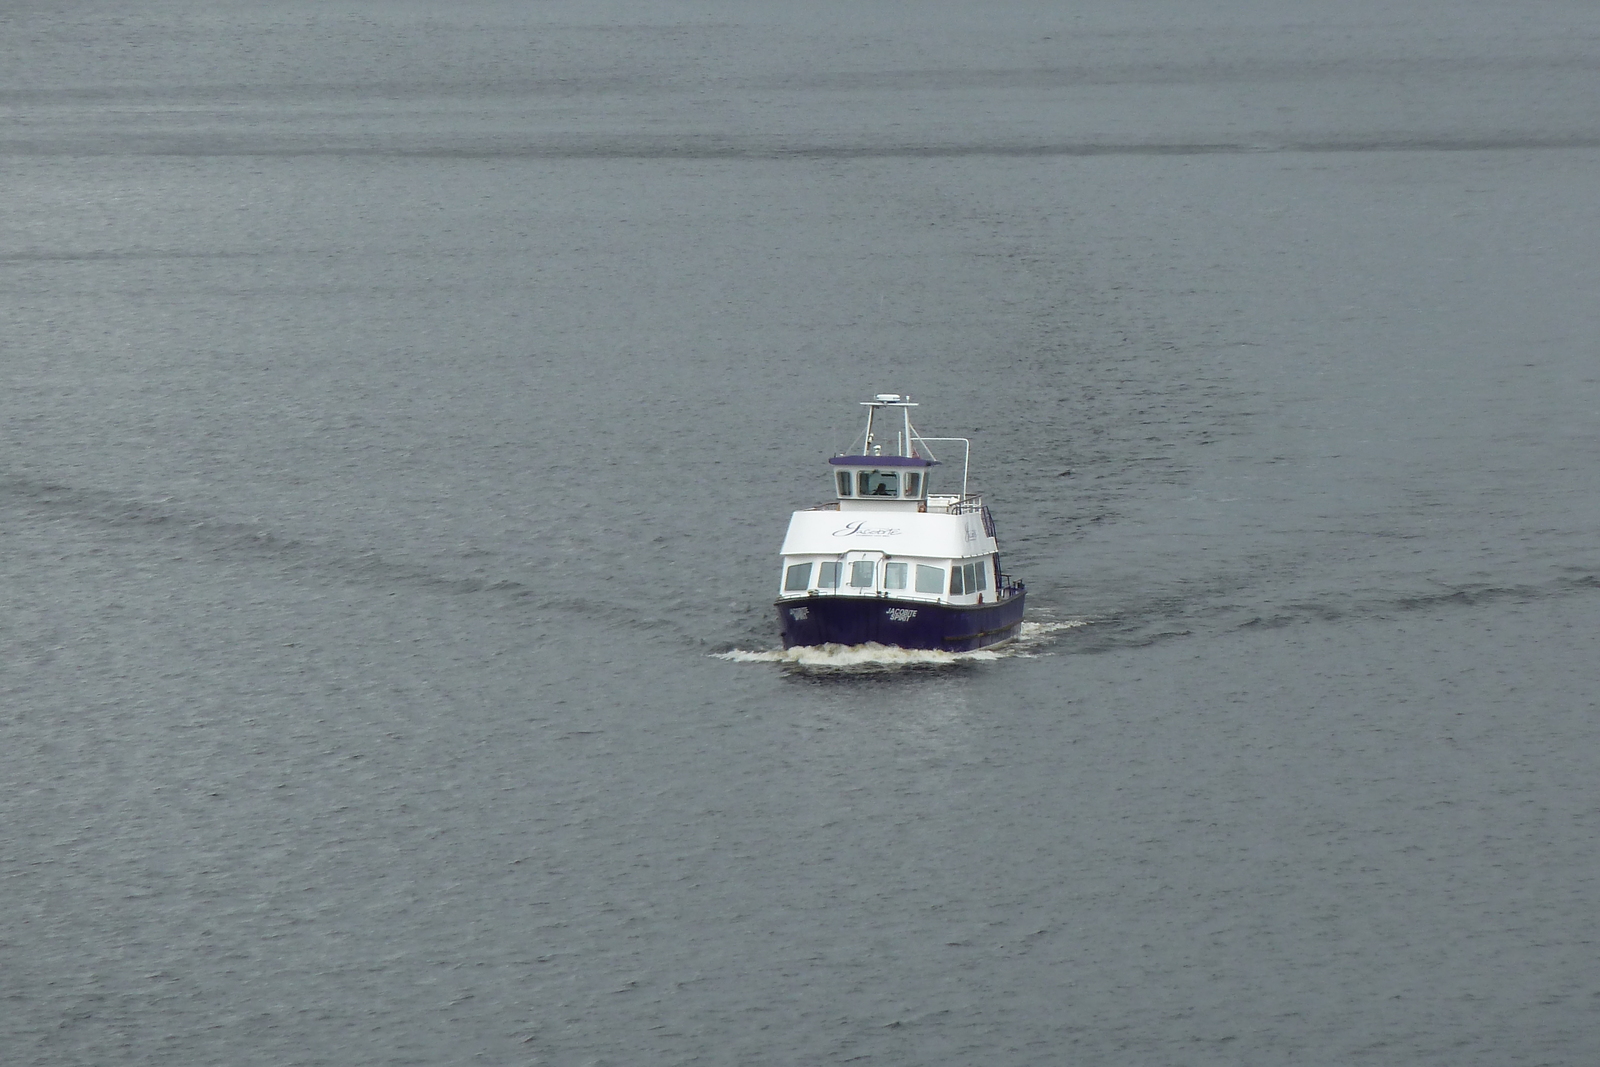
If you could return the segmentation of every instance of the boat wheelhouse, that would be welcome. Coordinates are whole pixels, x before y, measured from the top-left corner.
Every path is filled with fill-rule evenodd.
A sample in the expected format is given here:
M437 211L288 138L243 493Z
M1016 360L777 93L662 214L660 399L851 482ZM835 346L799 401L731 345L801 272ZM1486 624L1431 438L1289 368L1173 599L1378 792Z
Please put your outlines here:
M916 405L905 395L884 393L867 402L867 425L856 449L829 459L835 500L793 514L783 545L778 610L784 646L879 644L907 648L970 651L1015 638L1021 624L1026 587L1002 573L993 519L980 495L967 492L970 443L966 438L927 438L912 427L908 410ZM934 468L942 467L930 444L960 445L963 451L960 493L933 493Z

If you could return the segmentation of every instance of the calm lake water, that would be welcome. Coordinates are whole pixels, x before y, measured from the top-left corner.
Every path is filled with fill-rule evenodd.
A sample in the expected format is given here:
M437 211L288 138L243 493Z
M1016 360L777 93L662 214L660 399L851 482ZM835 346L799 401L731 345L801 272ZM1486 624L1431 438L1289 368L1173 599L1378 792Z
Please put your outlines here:
M1589 3L539 3L38 3L0 11L0 1059L11 1065L1261 1064L1526 1065L1600 1063L1600 656L1600 111L1600 9ZM1029 639L1000 654L870 665L775 663L777 551L789 512L827 497L825 459L858 431L858 401L883 390L913 393L924 433L973 438L975 481L997 513L1007 569L1029 582Z

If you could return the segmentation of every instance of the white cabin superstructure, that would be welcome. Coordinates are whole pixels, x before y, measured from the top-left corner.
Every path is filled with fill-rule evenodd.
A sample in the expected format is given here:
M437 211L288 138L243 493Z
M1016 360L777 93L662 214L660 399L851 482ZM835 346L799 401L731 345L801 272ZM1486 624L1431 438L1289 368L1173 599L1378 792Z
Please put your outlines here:
M900 394L880 394L865 404L869 409L866 429L856 449L830 458L835 501L793 513L783 545L778 607L816 597L886 599L910 609L920 604L965 608L992 605L1021 594L1021 588L1001 573L993 520L979 495L967 493L967 457L964 453L960 494L931 492L934 468L941 466L929 443L969 443L963 438L926 438L917 433L908 418L913 402Z

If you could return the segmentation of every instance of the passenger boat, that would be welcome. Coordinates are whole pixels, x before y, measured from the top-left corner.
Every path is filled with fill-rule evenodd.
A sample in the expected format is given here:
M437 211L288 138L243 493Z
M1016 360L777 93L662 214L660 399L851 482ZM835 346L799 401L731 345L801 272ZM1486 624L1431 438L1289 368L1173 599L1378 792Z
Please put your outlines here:
M1018 635L1023 615L1025 586L1002 573L993 517L978 494L968 493L969 439L923 437L911 426L909 397L885 392L869 400L865 433L854 450L828 459L836 500L793 513L783 545L777 608L784 647L875 643L903 648L969 651L999 644ZM960 493L933 493L934 468L942 466L931 448L933 444L963 447Z

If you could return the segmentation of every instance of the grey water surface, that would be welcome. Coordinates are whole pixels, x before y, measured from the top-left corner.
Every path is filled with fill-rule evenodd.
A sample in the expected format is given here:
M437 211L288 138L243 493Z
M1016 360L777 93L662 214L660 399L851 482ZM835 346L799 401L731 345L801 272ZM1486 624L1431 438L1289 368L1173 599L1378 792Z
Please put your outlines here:
M1600 7L1584 2L677 3L27 1L0 11L0 1062L13 1065L1364 1064L1470 1067L1600 1063L1600 655ZM775 648L776 552L789 512L826 496L824 458L856 433L860 400L883 389L913 393L924 432L973 438L975 469L1042 637L1002 658L878 671L808 670L718 657Z

